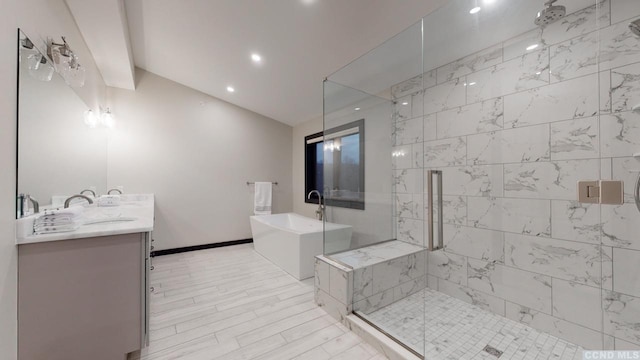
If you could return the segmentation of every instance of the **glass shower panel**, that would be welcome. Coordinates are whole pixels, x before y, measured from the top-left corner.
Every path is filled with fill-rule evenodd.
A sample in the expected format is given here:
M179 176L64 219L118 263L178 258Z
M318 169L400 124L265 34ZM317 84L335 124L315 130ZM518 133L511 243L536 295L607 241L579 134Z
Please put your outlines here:
M331 224L347 225L352 232L336 252L326 251L332 259L351 269L352 311L410 349L428 358L458 358L496 356L503 358L581 358L583 349L640 349L640 209L633 198L640 168L640 132L640 38L628 26L640 18L639 0L559 0L553 5L537 0L451 0L415 25L329 77L325 84L325 115L324 174L327 230ZM577 181L591 181L600 187L602 180L622 181L624 203L601 203L602 198L579 202ZM538 27L536 18L559 14L561 18ZM371 179L369 172L372 162L382 170L380 178ZM367 213L370 202L380 205L377 212Z
M423 133L410 149L422 151L423 158L411 167L421 173L425 210L420 215L422 243L433 232L436 245L441 228L444 248L427 252L427 288L365 314L367 319L428 358L460 358L485 354L510 358L522 353L540 358L580 358L582 349L610 348L611 336L606 333L616 331L622 341L630 342L629 330L638 323L633 321L622 330L609 330L605 327L620 327L634 310L607 323L605 306L620 312L624 302L614 301L633 294L603 292L612 257L601 239L601 210L610 205L588 204L577 202L577 181L598 180L614 167L602 158L620 156L603 154L609 145L602 141L607 102L599 99L615 89L611 74L599 61L621 64L617 53L630 45L627 56L632 59L639 54L625 34L608 29L620 8L632 6L627 2L580 0L559 2L567 15L557 21L539 28L535 23L536 15L560 10L547 8L537 0L523 0L484 2L453 0L423 19L423 74L419 79L423 101ZM418 78L408 77L394 88L412 88ZM396 219L408 218L405 206L396 206ZM625 133L618 121L616 131L609 130L612 138ZM608 36L612 44L599 52ZM442 175L441 197L437 180Z
M640 61L640 36L634 34L629 27L630 23L640 20L640 2L612 0L603 10L600 17L599 48L596 54L590 49L574 55L576 61L597 55L600 60L597 67L589 63L582 69L581 73L593 73L597 70L600 75L600 137L601 179L619 180L624 182L624 204L600 204L601 223L602 271L602 326L605 348L619 350L640 350L640 236L640 206L636 205L634 195L640 173L640 157L633 155L640 153ZM594 40L586 35L584 41Z
M393 239L391 188L391 153L390 128L391 108L390 101L331 81L324 81L325 104L323 150L323 199L325 206L325 255L331 255ZM345 236L346 231L330 231L338 226L348 225L350 236ZM355 265L348 260L344 260L348 266Z
M378 327L402 343L411 343L386 323L373 321L368 315L426 288L426 262L423 215L424 211L423 131L422 70L422 23L418 22L412 26L333 74L324 82L324 198L326 206L325 239L325 252L333 260L349 268L352 277L350 305L356 315ZM412 324L412 336L423 338L424 301L418 301L419 309L413 309L416 322ZM352 230L350 241L346 243L330 228L347 224ZM421 349L406 346L418 354ZM404 83L408 79L412 79L410 84Z
M511 359L516 354L535 354L539 358L581 356L581 348L601 349L605 346L600 312L603 263L599 235L599 205L577 203L577 180L600 180L599 101L601 75L597 67L598 31L609 17L609 1L560 1L553 5L564 6L566 16L541 28L534 23L537 13L548 13L541 1L523 0L484 2L453 0L424 19L424 108L425 118L424 167L426 171L441 171L443 180L442 207L433 210L442 213L444 249L428 252L428 288L425 297L426 306L425 327L440 330L426 333L423 352L428 357L441 358L447 356L458 358L484 352ZM436 204L439 199L431 198L426 202Z

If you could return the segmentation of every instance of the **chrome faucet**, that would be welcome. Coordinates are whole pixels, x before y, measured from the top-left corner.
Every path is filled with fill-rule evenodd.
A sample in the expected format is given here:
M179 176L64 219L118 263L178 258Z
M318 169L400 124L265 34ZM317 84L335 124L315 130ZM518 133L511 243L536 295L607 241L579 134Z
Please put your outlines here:
M324 216L324 206L322 203L322 197L319 191L317 190L313 190L308 193L307 198L308 199L310 199L312 194L316 193L318 197L318 208L316 211L316 216L318 220L322 221Z
M114 188L110 189L107 193L109 195L110 195L112 191L116 191L120 194L122 194L122 191L121 190L116 188Z
M85 194L83 193L88 192L92 193L92 194L95 199L96 195L96 194L94 190L88 189L84 189L86 190L83 190L79 193L81 194Z
M78 195L74 195L66 199L64 203L64 208L68 208L71 201L72 200L75 198L82 198L88 201L89 204L93 204L93 200L86 196L81 194L76 194Z
M39 213L39 205L38 201L29 195L28 194L24 197L26 201L31 203L33 207L34 213Z

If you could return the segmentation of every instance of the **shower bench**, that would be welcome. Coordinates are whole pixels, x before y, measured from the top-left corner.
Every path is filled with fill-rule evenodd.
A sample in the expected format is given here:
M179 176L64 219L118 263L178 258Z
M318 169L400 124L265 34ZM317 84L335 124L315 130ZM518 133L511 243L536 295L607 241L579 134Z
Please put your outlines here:
M402 299L423 289L427 286L426 268L426 251L424 247L397 240L393 240L361 248L331 255L320 255L315 257L315 299L317 304L333 317L340 321L344 322L346 316L355 311L367 314Z

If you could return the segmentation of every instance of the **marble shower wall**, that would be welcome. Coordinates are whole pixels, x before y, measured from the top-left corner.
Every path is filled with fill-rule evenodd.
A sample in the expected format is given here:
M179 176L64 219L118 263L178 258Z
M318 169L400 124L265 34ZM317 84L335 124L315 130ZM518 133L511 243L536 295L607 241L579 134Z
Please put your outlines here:
M627 26L629 19L640 17L640 3L636 0L607 0L572 14L542 30L536 29L393 86L391 91L396 103L394 117L394 176L398 240L424 246L426 235L425 171L430 168L444 171L444 218L445 250L428 253L428 286L588 348L640 348L640 214L633 203L633 187L640 163L630 156L640 150L640 115L630 110L640 103L640 39L632 35ZM577 203L576 180L616 179L625 181L625 204L617 206ZM531 44L540 44L535 50L525 50Z

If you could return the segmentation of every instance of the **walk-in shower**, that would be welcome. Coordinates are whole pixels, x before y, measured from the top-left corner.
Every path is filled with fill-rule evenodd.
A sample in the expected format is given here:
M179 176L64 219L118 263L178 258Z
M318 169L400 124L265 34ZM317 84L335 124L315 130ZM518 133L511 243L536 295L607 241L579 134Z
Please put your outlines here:
M582 349L640 349L640 214L633 198L640 166L640 114L632 110L640 101L640 43L628 24L640 17L640 0L564 0L542 4L539 0L451 0L412 26L331 75L324 81L324 139L341 140L342 147L324 146L324 197L327 201L326 222L350 225L354 231L348 251L325 254L326 262L317 262L317 301L343 318L351 311L415 353L430 359L488 358L513 359L582 359ZM599 195L600 180L614 180L622 188L624 204L608 204ZM579 201L577 181L592 181L585 202ZM358 135L347 150L345 146L353 133Z

